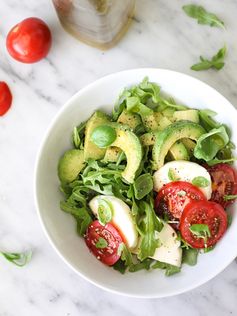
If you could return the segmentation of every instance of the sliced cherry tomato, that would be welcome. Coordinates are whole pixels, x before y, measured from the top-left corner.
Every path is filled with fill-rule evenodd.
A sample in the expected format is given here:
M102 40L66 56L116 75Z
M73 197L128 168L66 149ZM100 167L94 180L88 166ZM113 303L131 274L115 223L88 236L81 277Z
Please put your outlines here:
M104 226L102 225L96 220L90 224L88 228L86 233L85 240L87 245L90 250L98 260L109 266L114 264L118 261L120 257L118 254L118 249L119 245L123 242L121 235L113 225L109 223ZM102 243L101 241L102 238Z
M45 57L48 53L51 46L52 39L50 30L46 23L40 19L32 17L24 20L19 23L12 28L8 34L6 42L7 49L11 56L15 59L21 62L26 63L33 63L38 61Z
M180 230L182 238L191 246L194 248L200 248L209 247L215 245L217 242L223 235L227 228L227 215L225 211L221 205L214 202L208 201L196 201L188 204L185 208L182 214L180 221ZM204 224L208 226L210 233L210 237L206 237L206 240L203 238L194 234L190 230L190 226L196 224Z
M2 116L8 111L11 106L12 100L12 95L10 90L8 86L5 82L0 82L0 116Z
M211 176L212 182L212 193L211 200L216 202L220 204L225 208L229 205L234 202L234 199L226 201L224 200L224 196L227 195L236 195L237 193L237 173L235 169L229 165L227 164L221 163L215 165L211 167L207 166L206 167Z
M182 181L178 181L174 182L171 182L163 186L159 192L156 199L155 206L157 213L163 217L167 215L170 220L175 220L180 219L182 213L184 208L190 201L195 200L206 200L206 198L202 191L195 186L190 183Z

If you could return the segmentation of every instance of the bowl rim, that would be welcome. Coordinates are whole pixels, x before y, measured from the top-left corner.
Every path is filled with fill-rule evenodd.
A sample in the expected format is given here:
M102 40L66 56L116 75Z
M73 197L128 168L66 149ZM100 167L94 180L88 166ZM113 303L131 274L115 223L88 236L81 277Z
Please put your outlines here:
M121 291L111 288L109 288L95 281L91 278L81 272L71 263L67 260L55 244L49 230L47 230L43 217L41 213L38 199L37 190L38 185L37 182L38 174L39 170L38 169L43 150L52 129L59 118L71 103L89 90L95 85L114 77L134 72L145 71L149 72L154 71L164 72L185 77L193 80L207 88L226 100L231 108L237 112L237 110L226 97L219 92L214 88L205 82L190 75L180 72L164 68L146 67L141 68L134 68L120 71L106 75L98 79L83 87L66 101L53 118L50 123L44 134L37 153L34 168L34 202L39 220L44 233L52 247L65 264L71 268L75 273L94 285L106 291L123 296L135 298L145 298L143 299L160 298L169 297L182 294L198 287L204 284L212 279L226 269L230 263L234 260L237 255L237 250L230 259L227 264L217 271L214 271L207 276L209 277L204 277L190 286L186 286L179 290L170 291L170 293L164 295L155 293L154 294L134 294L129 292ZM122 90L125 87L121 87Z

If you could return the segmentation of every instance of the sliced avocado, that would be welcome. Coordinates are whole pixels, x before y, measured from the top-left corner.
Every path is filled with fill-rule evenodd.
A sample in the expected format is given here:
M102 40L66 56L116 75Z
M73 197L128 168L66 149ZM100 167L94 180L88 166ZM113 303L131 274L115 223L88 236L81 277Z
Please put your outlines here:
M91 135L93 131L97 126L105 124L109 122L109 120L108 116L104 113L100 111L96 111L90 118L86 124L85 135L84 154L84 158L86 162L89 158L97 160L97 159L101 159L105 156L106 149L97 147L91 140Z
M133 183L136 173L140 165L142 158L143 153L142 150L142 146L139 139L132 131L128 130L124 130L123 126L116 128L117 137L112 146L118 147L125 153L127 161L127 163L126 167L122 173L122 177L129 183Z
M194 149L196 145L195 141L192 140L188 138L184 138L183 137L182 142L188 151L190 156L194 155L193 154Z
M175 109L171 107L168 107L161 112L163 116L167 117L168 119L172 119L173 115L175 111Z
M155 141L155 133L153 132L149 132L147 133L146 133L140 136L140 140L142 145L145 146L150 146L154 145Z
M158 130L161 131L167 127L168 126L172 124L171 120L170 120L166 117L164 116L163 115L158 123Z
M76 179L81 170L83 169L85 165L84 156L84 150L73 149L65 152L63 156L60 159L58 165L58 176L61 182L64 183L69 183Z
M120 115L117 121L119 123L124 124L128 126L132 129L134 130L138 125L142 123L141 119L139 115L135 113L131 113L126 110L124 110Z
M171 160L186 160L188 161L190 159L188 151L184 145L181 141L177 141L175 144L170 147L169 152L169 153Z
M168 152L175 142L183 138L189 138L197 141L200 136L206 132L199 124L188 121L178 121L168 126L162 131L157 135L155 143L153 149L152 153L153 163L153 168L156 170L162 167L164 163L165 158Z
M103 159L104 162L117 162L118 158L121 153L122 152L120 148L113 146L114 147L109 147L106 151L105 155Z
M153 112L152 114L147 115L144 117L143 118L143 122L147 131L153 131L158 129L158 122L162 116L161 114L157 112Z
M174 121L178 121L183 120L191 121L197 123L199 123L199 114L197 110L193 109L189 110L179 111L175 111L173 115Z

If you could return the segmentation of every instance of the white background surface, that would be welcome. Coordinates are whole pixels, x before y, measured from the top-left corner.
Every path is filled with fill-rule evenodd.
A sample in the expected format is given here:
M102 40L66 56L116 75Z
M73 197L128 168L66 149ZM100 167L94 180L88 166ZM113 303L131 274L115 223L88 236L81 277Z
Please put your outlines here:
M34 255L30 264L21 270L0 258L0 316L25 315L129 315L155 315L159 314L172 315L235 315L237 311L236 301L237 297L236 261L232 263L225 271L207 284L193 291L172 298L147 300L126 298L105 292L91 285L73 273L53 251L42 231L36 213L33 197L33 170L37 151L47 126L66 100L85 85L104 75L121 70L140 67L152 67L167 68L193 75L214 87L235 105L237 101L236 84L237 56L237 22L236 18L237 2L233 0L216 0L196 1L223 18L226 23L226 31L199 25L183 13L181 7L189 1L179 0L138 0L136 18L129 31L123 39L114 49L104 52L89 47L77 41L61 29L50 0L32 1L25 1L8 0L0 3L0 80L7 81L12 90L14 98L13 106L7 115L0 119L0 246L2 250L19 251L30 248L34 249ZM15 23L28 16L37 16L43 18L50 26L53 36L53 46L47 58L37 64L29 65L19 63L10 58L5 49L5 38L8 31ZM188 68L198 60L200 54L211 57L225 42L228 48L225 68L219 72L211 70L197 73Z

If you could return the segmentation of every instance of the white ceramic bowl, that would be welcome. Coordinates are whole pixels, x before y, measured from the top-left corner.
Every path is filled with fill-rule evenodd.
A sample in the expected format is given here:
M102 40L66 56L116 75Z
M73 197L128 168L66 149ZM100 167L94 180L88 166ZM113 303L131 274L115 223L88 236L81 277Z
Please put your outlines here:
M163 271L158 270L129 273L123 275L100 263L88 250L83 239L78 236L75 229L75 222L72 216L61 211L59 207L59 201L63 198L58 188L57 167L58 160L64 151L71 147L70 141L72 128L88 118L96 109L102 109L110 113L114 103L120 92L124 87L138 83L147 75L151 81L157 82L161 86L162 90L190 107L211 109L218 113L217 120L226 124L232 129L232 141L237 145L237 134L236 125L237 113L233 106L221 95L215 90L206 84L189 76L168 70L156 69L134 69L113 74L96 81L80 91L69 100L63 107L53 121L46 134L39 152L36 164L35 181L35 196L39 217L45 232L53 247L63 260L78 274L99 287L117 293L134 297L149 298L165 297L181 293L194 288L210 280L224 269L237 255L237 248L232 246L237 244L237 218L236 207L232 205L233 220L232 224L216 247L214 251L199 256L197 265L193 267L184 265L181 273L170 277L165 277Z

